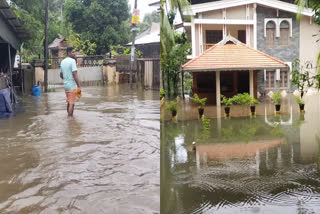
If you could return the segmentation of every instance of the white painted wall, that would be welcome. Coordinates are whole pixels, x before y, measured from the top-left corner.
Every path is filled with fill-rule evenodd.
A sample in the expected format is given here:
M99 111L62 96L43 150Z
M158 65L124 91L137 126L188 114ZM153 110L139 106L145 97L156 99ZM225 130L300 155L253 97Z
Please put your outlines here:
M318 34L319 34L320 29L320 25L317 24L312 21L311 25L310 22L310 18L305 16L304 15L301 19L300 24L300 57L299 57L301 61L311 61L315 66L317 59L317 57L320 51L320 41L316 43L316 40L320 39L320 36L314 37L311 35ZM313 73L315 73L315 70L313 70Z
M235 7L227 8L227 12L226 13L227 19L246 19L246 6L238 6L240 7Z
M103 79L102 68L102 66L97 66L95 67L88 67L78 68L78 72L79 80L82 82L94 81L98 81ZM48 72L48 83L51 84L63 84L63 82L61 78L60 77L60 69L49 69Z

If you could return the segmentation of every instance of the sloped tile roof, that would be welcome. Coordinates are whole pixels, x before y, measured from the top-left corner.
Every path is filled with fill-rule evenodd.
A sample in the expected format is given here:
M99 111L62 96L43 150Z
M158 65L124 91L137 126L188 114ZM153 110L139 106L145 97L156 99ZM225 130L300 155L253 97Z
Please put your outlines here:
M207 50L202 54L183 65L182 68L185 71L193 71L197 72L202 71L233 70L248 70L253 69L284 68L288 67L287 64L273 57L262 52L249 47L241 43L239 44L219 44L215 45Z
M67 46L68 45L64 42L67 41L63 38L56 38L48 47L49 49L58 48L66 48Z

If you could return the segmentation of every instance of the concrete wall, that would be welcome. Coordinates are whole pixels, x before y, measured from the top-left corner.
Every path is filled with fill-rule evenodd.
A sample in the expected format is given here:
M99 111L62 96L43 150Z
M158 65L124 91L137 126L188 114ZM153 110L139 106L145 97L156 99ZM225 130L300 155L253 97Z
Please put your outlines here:
M261 51L279 59L285 62L291 62L298 58L299 58L299 48L300 36L299 38L300 30L300 26L296 19L296 14L282 11L279 10L279 17L277 15L276 9L257 6L257 49ZM276 47L266 47L266 39L268 39L264 37L264 19L266 18L292 18L292 37L290 37L289 46L282 46L278 45L281 38L276 38Z
M246 6L239 6L237 7L226 8L226 13L227 19L246 19ZM202 14L202 18L207 19L222 19L223 14L223 10L219 9L220 10L216 10L200 13ZM251 15L250 16L252 19L252 11L250 11Z
M316 42L319 38L319 36L314 37L311 35L318 34L319 34L320 29L320 25L317 24L312 21L312 23L310 23L310 17L305 17L304 15L301 19L300 24L300 42L299 40L300 53L299 57L302 62L310 61L314 65L316 64L318 53L319 55L320 49L320 42ZM315 75L315 70L314 68L311 72Z
M102 81L103 77L102 70L102 66L98 66L94 67L88 67L78 68L78 74L80 82L85 82ZM49 69L48 72L48 84L63 84L63 80L60 77L60 69Z
M235 7L227 8L226 13L227 19L246 19L246 6L238 6L240 7Z
M227 25L227 34L228 36L230 32L230 35L237 39L238 39L238 30L246 30L246 26L244 25Z
M202 18L207 19L222 19L222 10L213 10L215 11L211 11L202 13Z

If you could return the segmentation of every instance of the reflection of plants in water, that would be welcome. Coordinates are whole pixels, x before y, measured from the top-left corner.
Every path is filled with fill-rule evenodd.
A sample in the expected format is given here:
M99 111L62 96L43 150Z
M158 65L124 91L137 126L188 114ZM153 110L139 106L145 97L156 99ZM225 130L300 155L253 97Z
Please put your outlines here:
M298 128L302 125L306 123L304 116L304 114L300 114L300 117L298 121L297 119L293 126L294 128Z
M202 116L201 120L202 122L202 130L200 135L200 139L203 140L208 140L210 137L210 119L205 118L205 116Z
M281 126L280 125L276 125L272 130L273 131L271 131L273 135L280 137L283 136L281 129Z
M231 126L224 128L221 129L222 135L223 140L230 141L240 141L247 142L252 141L255 137L258 131L261 127L259 124L253 123L247 123L243 124L242 122L239 127L235 127Z
M224 128L222 128L222 136L227 140L232 140L233 138L233 128L231 125L230 127Z

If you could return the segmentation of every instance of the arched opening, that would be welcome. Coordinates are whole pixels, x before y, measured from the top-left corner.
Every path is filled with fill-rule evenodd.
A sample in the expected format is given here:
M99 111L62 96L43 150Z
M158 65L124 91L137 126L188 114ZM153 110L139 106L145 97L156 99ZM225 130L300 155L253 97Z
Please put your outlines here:
M289 40L290 26L289 22L285 21L282 21L280 24L280 45L284 46L288 46L289 44Z
M276 34L276 26L275 22L271 21L268 21L266 25L266 36L267 34L266 41L266 46L269 47L273 47L275 46Z

